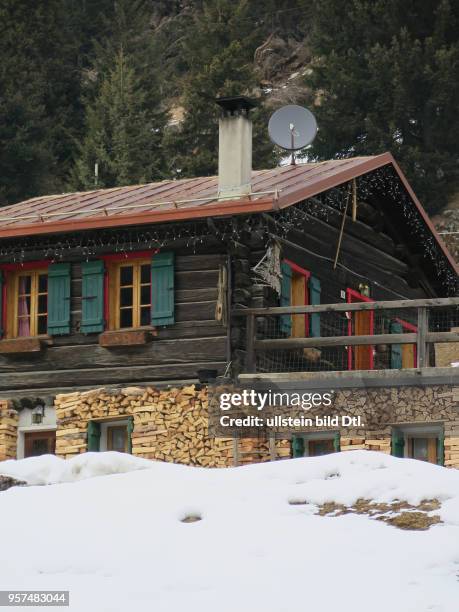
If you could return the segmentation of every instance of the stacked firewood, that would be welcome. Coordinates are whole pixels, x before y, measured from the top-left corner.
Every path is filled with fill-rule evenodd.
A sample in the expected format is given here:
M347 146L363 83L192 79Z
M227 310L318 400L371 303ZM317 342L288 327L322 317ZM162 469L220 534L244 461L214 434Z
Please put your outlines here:
M0 461L16 458L17 446L17 438L18 416L17 411L11 408L7 400L0 400Z
M208 393L206 387L197 388L194 384L180 388L162 389L147 388L137 400L131 403L134 420L134 431L132 435L133 454L141 457L191 465L197 465L209 467L225 467L233 464L233 439L213 439L208 437Z
M253 439L211 438L208 434L208 389L204 386L189 385L175 388L130 387L119 390L100 389L58 395L55 400L57 423L56 454L68 458L87 450L87 430L89 420L106 421L133 416L134 426L131 438L133 455L149 459L207 467L228 467L233 465L266 461L273 457L273 449L269 447L269 442L263 439ZM284 458L290 455L289 441L277 440L275 444L275 458Z

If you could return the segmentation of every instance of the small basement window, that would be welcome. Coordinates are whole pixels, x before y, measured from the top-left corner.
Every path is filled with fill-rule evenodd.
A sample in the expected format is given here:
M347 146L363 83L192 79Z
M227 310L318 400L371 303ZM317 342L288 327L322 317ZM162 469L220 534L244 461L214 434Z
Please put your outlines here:
M126 418L109 421L90 421L88 424L88 451L96 452L101 451L112 451L128 453L132 453L132 443L131 439L133 428L133 417Z
M411 458L436 464L443 465L444 461L444 433L442 425L411 425L413 426L394 427L392 435L392 453L394 456Z
M315 432L317 433L306 434L302 434L292 437L292 456L295 457L316 456L320 456L340 451L340 434L337 432Z

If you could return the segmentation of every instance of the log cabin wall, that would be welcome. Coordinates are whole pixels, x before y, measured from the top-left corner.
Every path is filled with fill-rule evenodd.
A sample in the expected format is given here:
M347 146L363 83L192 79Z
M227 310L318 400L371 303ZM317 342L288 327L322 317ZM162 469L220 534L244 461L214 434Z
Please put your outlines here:
M0 354L0 396L8 398L24 395L24 391L40 390L40 396L53 395L62 389L118 384L195 379L199 368L217 369L219 373L224 371L227 360L227 330L223 323L215 319L217 296L217 286L220 266L226 265L225 248L214 247L195 253L184 247L175 250L175 323L158 329L157 336L144 345L107 348L99 346L99 333L86 334L80 333L82 294L81 255L72 254L71 275L71 334L52 337L52 344L35 353Z
M274 215L263 215L271 237L278 240L282 250L282 258L289 259L319 279L321 286L320 303L337 303L345 301L342 292L349 288L359 292L360 285L367 285L370 297L375 300L415 299L436 296L430 289L427 279L412 273L412 267L399 254L405 251L390 236L382 222L376 227L359 219L354 222L347 217L338 259L338 266L334 269L333 264L338 244L342 215L332 207L320 204L327 216L325 221L308 214L305 221L286 233L281 231ZM233 284L233 307L248 306L260 308L279 305L279 295L253 272L253 268L266 253L266 241L260 236L248 234L233 260L234 277ZM245 323L243 318L234 318L231 332L234 372L244 371L245 349ZM257 323L259 337L264 337L263 322L261 318ZM343 330L336 332L338 336Z

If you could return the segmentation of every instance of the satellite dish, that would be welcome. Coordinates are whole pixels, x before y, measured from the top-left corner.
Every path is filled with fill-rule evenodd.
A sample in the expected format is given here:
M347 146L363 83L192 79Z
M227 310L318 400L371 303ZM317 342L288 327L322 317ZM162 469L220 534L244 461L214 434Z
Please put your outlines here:
M268 130L271 141L275 144L286 150L294 152L307 146L314 140L318 129L316 120L313 114L307 109L298 105L287 105L274 112L269 121Z

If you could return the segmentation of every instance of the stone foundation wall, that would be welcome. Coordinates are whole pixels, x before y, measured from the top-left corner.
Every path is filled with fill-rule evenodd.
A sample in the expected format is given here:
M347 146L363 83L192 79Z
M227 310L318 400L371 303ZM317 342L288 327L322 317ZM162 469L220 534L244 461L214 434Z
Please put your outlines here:
M11 408L7 400L0 400L0 461L11 459L15 459L17 454L18 419L18 415L17 411Z

